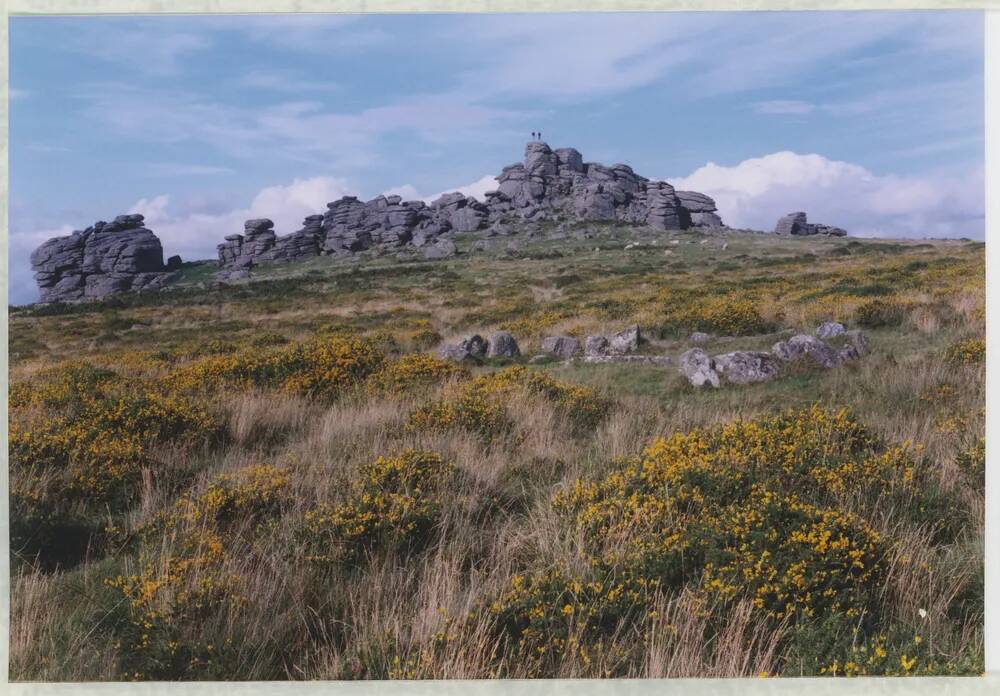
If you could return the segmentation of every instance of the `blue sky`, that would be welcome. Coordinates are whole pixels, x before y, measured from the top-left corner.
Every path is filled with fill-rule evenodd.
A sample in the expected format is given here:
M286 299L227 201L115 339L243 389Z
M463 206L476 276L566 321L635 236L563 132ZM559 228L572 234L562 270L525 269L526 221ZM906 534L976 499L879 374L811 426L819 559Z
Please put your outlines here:
M250 214L273 217L280 232L295 231L301 218L347 192L367 198L389 190L420 198L459 188L475 195L492 187L491 176L518 159L531 130L541 130L552 147L576 146L587 161L628 163L639 173L715 195L729 224L770 228L781 213L804 208L815 221L838 224L862 235L983 237L983 20L980 12L838 13L646 13L642 14L351 16L330 15L12 18L10 25L10 301L17 303L36 297L26 256L40 241L127 211L143 212L169 253L204 258Z

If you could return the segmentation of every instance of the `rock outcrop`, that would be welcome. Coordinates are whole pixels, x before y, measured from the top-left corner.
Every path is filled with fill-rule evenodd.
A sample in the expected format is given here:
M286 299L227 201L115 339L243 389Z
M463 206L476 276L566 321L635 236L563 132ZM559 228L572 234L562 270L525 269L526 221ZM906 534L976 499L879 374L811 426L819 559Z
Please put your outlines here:
M805 212L792 212L779 219L773 232L778 235L793 235L806 236L811 235L846 236L847 232L843 228L820 224L812 224L807 222L807 216Z
M535 141L526 145L523 162L505 167L497 178L498 190L486 192L484 202L458 192L445 194L428 205L422 201L405 201L399 196L379 196L365 203L350 195L328 204L325 214L307 217L302 230L284 237L276 237L269 220L248 220L244 233L229 235L218 247L220 267L232 269L249 269L253 264L301 259L321 254L346 255L369 251L389 254L404 247L424 249L426 259L447 258L455 253L447 238L464 233L478 233L485 237L509 235L515 226L538 221L616 221L666 230L679 230L691 227L717 228L722 226L714 201L702 193L676 190L667 182L649 180L622 163L609 166L586 162L575 148L550 149L546 143Z
M39 289L41 303L68 302L102 298L121 293L160 289L176 278L180 263L180 257L171 257L169 265L164 265L162 245L154 233L143 226L144 216L137 214L118 216L111 222L98 221L92 226L67 236L50 239L37 248L31 255L31 263Z

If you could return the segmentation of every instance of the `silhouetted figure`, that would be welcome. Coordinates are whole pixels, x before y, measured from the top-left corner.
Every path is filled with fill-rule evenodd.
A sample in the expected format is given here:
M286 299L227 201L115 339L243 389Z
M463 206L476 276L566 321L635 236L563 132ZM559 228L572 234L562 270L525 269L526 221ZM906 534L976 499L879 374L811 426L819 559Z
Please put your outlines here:
M531 135L533 142L536 138L536 133L534 132L532 132Z
M542 140L542 136L541 132L538 132L538 140L540 141Z

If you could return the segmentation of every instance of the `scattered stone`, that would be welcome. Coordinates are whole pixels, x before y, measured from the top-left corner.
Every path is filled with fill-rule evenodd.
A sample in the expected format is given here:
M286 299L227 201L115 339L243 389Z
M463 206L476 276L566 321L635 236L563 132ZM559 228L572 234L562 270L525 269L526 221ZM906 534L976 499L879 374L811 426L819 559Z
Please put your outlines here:
M689 381L694 387L701 387L707 384L717 388L721 385L712 360L705 351L700 348L692 348L681 355L678 364L678 369Z
M463 362L480 363L486 356L488 347L487 343L482 337L477 334L468 337L456 344L449 344L442 347L439 351L439 357L443 359Z
M711 335L703 332L696 331L692 333L689 339L692 344L697 345L702 345L710 341L712 337Z
M840 335L845 332L845 328L843 324L836 322L824 322L816 329L815 334L819 339L826 340Z
M503 331L499 331L492 334L489 338L487 344L487 357L516 357L520 355L520 351L517 342L509 332Z
M633 325L624 330L613 335L609 340L609 349L612 354L620 355L635 352L638 348L640 340L640 330L638 325Z
M610 354L610 343L607 337L600 335L592 335L585 338L585 354L588 356L597 356Z
M556 336L545 338L542 343L542 350L564 359L570 358L580 352L581 348L580 342L575 338L568 336Z
M820 366L828 369L841 364L836 352L825 343L814 336L801 334L792 337L786 341L780 341L772 346L772 351L776 357L784 361L790 361L795 360L803 356L807 356Z
M737 351L713 357L714 368L728 381L735 384L745 384L770 381L778 376L780 370L778 360L768 352L748 351Z
M869 342L865 334L860 330L855 329L853 330L846 331L841 335L850 341L853 346L857 349L859 355L862 356L869 354Z

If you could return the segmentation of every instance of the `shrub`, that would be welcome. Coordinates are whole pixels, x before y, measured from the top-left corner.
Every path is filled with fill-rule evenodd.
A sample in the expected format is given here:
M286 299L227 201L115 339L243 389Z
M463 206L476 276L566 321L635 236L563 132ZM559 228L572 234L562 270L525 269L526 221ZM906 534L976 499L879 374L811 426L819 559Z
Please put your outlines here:
M867 328L894 327L900 325L905 317L907 310L906 306L897 301L891 300L876 299L860 305L855 311L856 322L861 326Z
M125 603L122 618L115 627L122 650L121 670L126 678L139 679L205 678L225 674L218 663L229 645L216 645L203 636L203 624L208 616L239 609L245 602L243 579L232 571L231 555L238 541L242 550L247 540L240 537L256 538L259 525L277 515L288 501L289 473L284 469L260 464L215 477L201 494L183 496L172 510L138 532L146 544L140 557L140 573L104 579L106 585L119 591Z
M307 559L323 563L355 563L367 552L378 549L407 551L419 549L427 543L441 511L443 502L443 489L454 473L454 468L437 453L414 450L407 450L394 457L381 457L361 468L358 481L347 500L340 504L320 506L306 513L302 533L308 552Z
M664 330L700 331L733 336L741 336L765 333L770 328L753 300L739 297L712 297L701 299L671 293L666 295L667 317L663 324Z
M410 354L387 364L367 380L366 387L369 392L377 394L401 394L414 389L440 383L455 377L467 377L468 371L452 362L443 360L431 355L423 354Z
M457 426L480 434L487 438L499 435L512 427L512 422L507 415L505 405L520 391L541 395L556 405L578 430L594 427L606 414L610 404L590 388L557 380L546 373L521 366L514 366L501 371L478 377L461 385L451 398L436 401L418 408L411 413L406 426L411 431L443 429Z
M576 639L593 648L621 622L633 622L632 630L640 631L646 592L692 590L721 622L734 602L749 601L765 622L797 624L832 621L841 626L869 626L880 611L881 592L887 578L886 556L893 542L879 534L864 517L888 506L900 509L914 526L945 512L928 490L931 472L916 459L909 447L887 447L846 412L814 408L683 433L654 441L642 456L622 461L603 477L581 481L553 497L553 505L584 543L585 556L597 578L613 578L590 587L545 574L502 593L492 606L504 645L519 652L524 646L559 653L568 630L567 617L596 617L596 624L577 623Z
M332 398L357 385L381 367L385 359L383 354L371 340L334 335L321 337L305 342L279 348L268 353L250 350L204 358L178 369L166 378L167 384L178 389L197 392L227 386L244 389L254 387L270 388L310 396Z
M986 347L984 339L969 339L957 342L948 347L945 352L945 361L950 364L955 366L964 365L977 365L982 363L985 359Z

